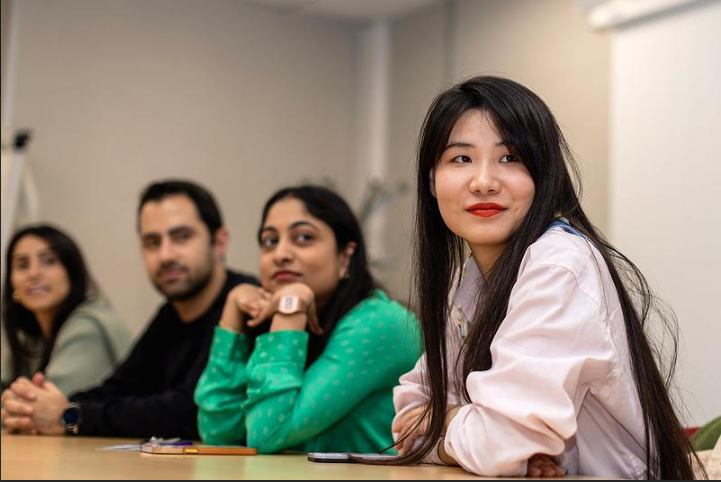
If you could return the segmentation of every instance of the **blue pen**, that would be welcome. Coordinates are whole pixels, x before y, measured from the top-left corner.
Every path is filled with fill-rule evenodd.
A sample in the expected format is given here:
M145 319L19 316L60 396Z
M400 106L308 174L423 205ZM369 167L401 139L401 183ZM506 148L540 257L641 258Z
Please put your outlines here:
M174 442L169 445L176 446L192 446L194 445L192 441L188 440L181 440Z

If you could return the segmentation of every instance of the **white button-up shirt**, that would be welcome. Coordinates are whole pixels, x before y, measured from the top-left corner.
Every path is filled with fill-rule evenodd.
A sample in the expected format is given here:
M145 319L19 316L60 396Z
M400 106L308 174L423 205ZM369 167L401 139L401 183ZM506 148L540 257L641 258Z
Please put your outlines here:
M448 427L444 448L466 471L485 476L526 476L528 459L537 454L553 455L570 474L639 479L646 476L644 423L630 363L625 326L617 293L603 258L593 245L584 238L554 227L528 248L522 261L516 283L511 293L507 313L491 345L492 366L489 370L470 373L465 381L471 403L466 404L456 392L450 390L448 403L463 405ZM484 281L472 257L464 268L460 285L450 296L451 304L447 350L451 372L458 355ZM411 372L403 376L394 392L397 421L409 410L428 402L428 388L423 385L424 356ZM438 462L434 452L425 461ZM453 378L449 383L449 390L456 384Z

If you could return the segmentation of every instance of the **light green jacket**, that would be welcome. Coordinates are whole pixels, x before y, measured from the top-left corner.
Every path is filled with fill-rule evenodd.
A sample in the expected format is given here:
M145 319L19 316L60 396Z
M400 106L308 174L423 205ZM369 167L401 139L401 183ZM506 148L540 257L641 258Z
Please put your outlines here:
M66 395L100 384L106 376L110 375L116 364L124 358L131 344L131 337L127 328L112 310L107 302L101 298L87 301L80 305L70 314L59 332L45 372L46 377L55 384ZM5 336L5 331L3 326L1 376L3 389L13 382L12 355ZM21 371L22 376L31 377L37 370L41 361L40 356L26 360Z

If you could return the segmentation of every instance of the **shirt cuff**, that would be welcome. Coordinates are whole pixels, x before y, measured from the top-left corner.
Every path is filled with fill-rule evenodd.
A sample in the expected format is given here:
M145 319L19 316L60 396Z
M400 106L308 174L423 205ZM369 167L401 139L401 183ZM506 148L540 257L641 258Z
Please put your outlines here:
M99 403L85 402L76 402L80 408L80 420L78 426L78 435L95 436L102 435L100 428L103 424L102 415L103 409L103 405Z
M449 424L445 438L444 448L447 454L451 457L462 467L467 471L482 476L487 475L478 472L477 469L468 466L468 461L464 462L461 458L455 451L453 446L453 442L459 443L458 433L463 431L462 425L468 424L466 416L470 410L473 410L472 404L464 405ZM517 472L508 470L492 474L495 477L525 477L527 473L528 460L519 461ZM487 434L479 433L479 437L487 436ZM480 457L486 456L486 454L479 454Z
M247 361L250 354L250 349L248 337L242 333L237 333L227 329L217 326L215 330L211 353L211 357L221 360L240 361Z
M307 350L309 338L309 334L304 331L287 330L289 331L277 331L264 334L256 338L255 345L250 362L255 365L263 363L289 363L305 366L307 355Z

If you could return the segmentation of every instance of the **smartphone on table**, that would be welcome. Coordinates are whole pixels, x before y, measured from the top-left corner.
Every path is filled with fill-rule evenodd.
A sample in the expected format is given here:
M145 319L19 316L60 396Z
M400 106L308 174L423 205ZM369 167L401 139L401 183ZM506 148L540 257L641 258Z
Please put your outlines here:
M184 446L162 445L145 444L141 446L141 452L145 453L154 454L201 455L256 455L258 451L254 448L239 446Z
M362 463L356 460L351 457L361 457L371 461L386 461L396 459L397 455L382 454L374 453L349 453L327 452L310 452L307 457L309 461L321 463Z

